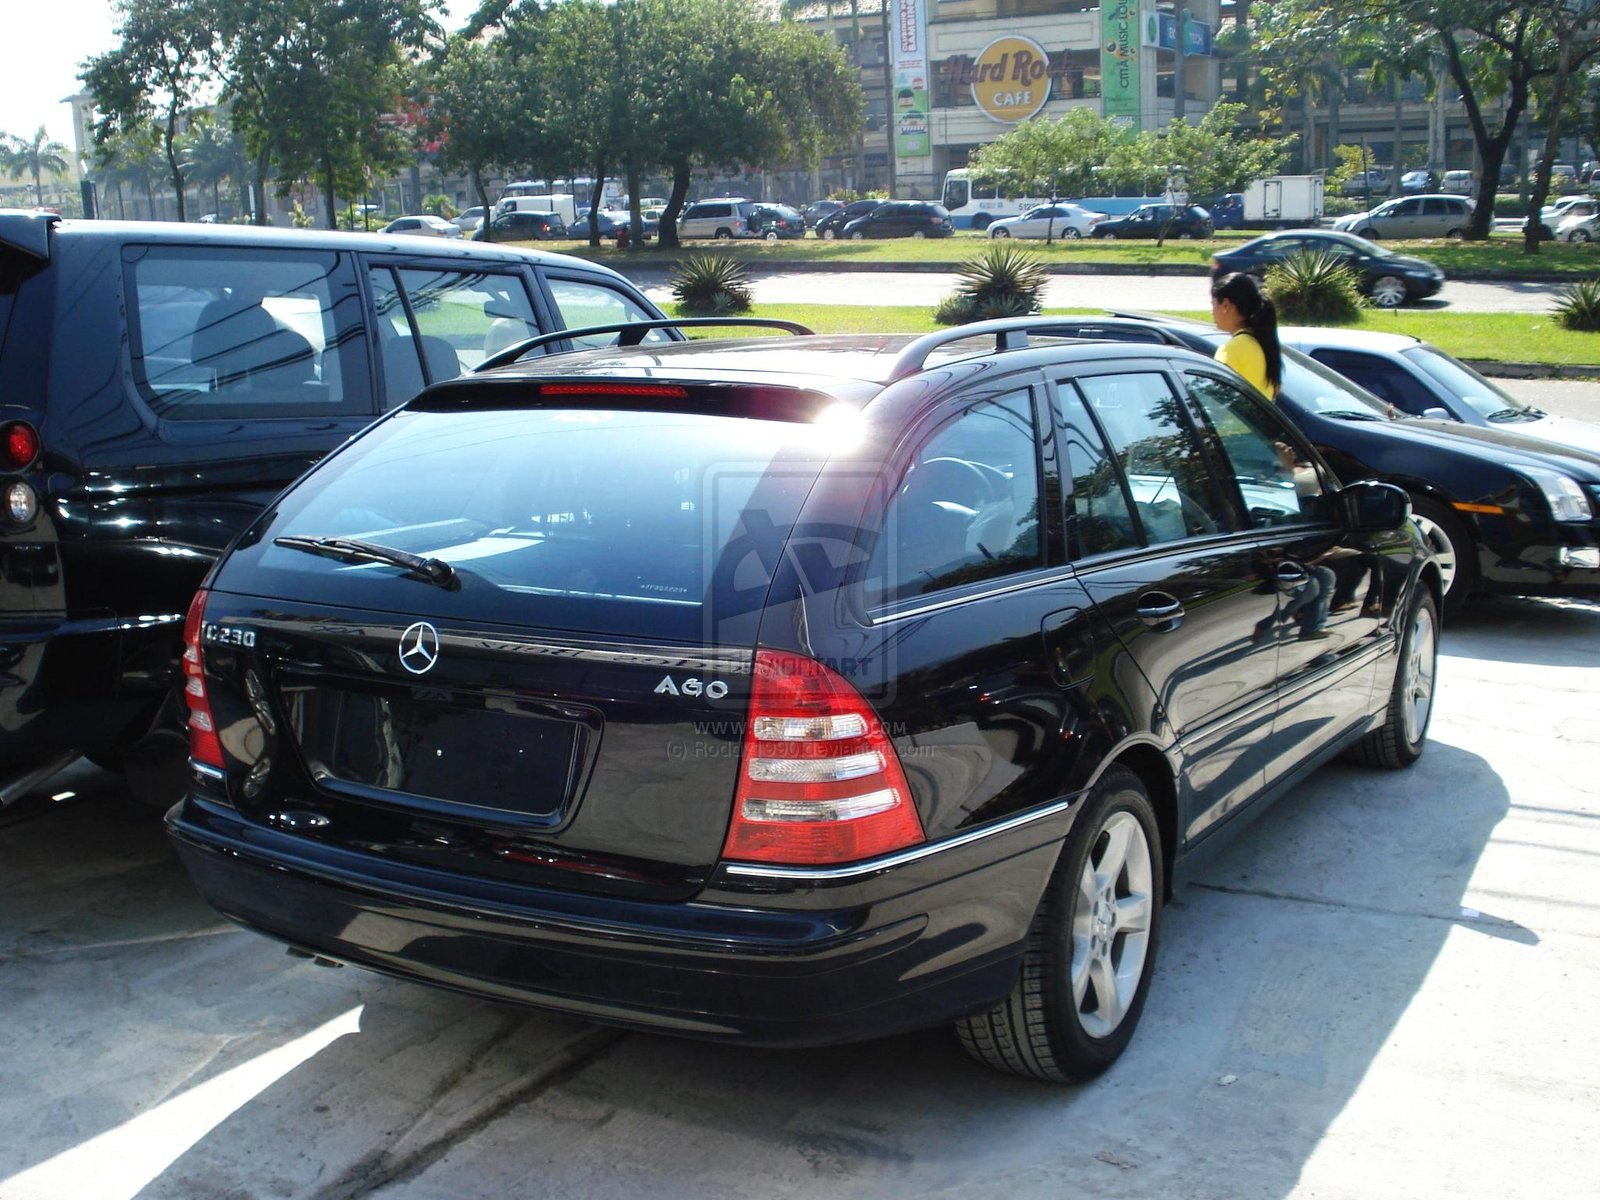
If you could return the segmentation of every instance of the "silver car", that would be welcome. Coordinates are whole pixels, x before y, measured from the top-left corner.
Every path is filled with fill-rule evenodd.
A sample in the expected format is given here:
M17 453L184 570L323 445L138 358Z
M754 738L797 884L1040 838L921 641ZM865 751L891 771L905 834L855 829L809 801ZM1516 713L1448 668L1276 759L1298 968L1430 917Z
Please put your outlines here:
M1070 239L1088 237L1095 225L1105 218L1105 214L1091 211L1073 203L1059 202L1053 204L1039 205L1018 216L994 221L987 232L991 238L1035 238L1042 239L1052 236Z
M1466 197L1454 195L1430 194L1393 199L1366 212L1340 218L1334 222L1334 229L1373 239L1408 239L1438 237L1458 237L1464 234L1471 218L1473 208Z

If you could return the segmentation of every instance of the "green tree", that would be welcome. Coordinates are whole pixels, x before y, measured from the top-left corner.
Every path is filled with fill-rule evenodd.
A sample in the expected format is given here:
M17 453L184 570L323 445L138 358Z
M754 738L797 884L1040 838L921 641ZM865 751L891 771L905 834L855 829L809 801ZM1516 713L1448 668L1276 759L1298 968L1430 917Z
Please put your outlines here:
M442 34L432 16L439 0L237 0L219 5L216 17L226 86L235 120L259 163L274 162L280 178L315 177L324 194L330 227L336 227L337 195L361 195L371 173L395 169L409 147L403 128L391 118L400 111L404 88L404 62Z
M127 187L145 196L149 220L157 219L154 192L155 181L165 173L165 166L158 143L158 136L155 128L147 127L128 134L118 134L96 145L94 154L96 182L103 193L109 191L115 198L119 219L127 216L123 189Z
M186 220L185 180L178 142L190 115L198 105L198 93L208 80L204 68L214 39L212 14L207 0L119 0L117 9L121 22L116 31L120 41L112 50L88 60L80 77L94 97L99 116L94 130L97 144L119 134L125 135L147 125L157 128L170 182L176 196L178 220Z
M445 169L465 173L479 205L492 212L484 177L494 169L507 167L516 160L516 139L523 116L506 38L490 42L457 34L448 39L441 51L424 69L420 89L423 94L425 135L437 142L436 161ZM485 219L483 237L492 238L492 221Z
M212 209L220 214L223 210L221 189L224 182L231 183L243 193L247 186L250 161L243 145L225 118L202 113L195 118L186 134L180 139L180 154L186 180L199 188L210 188L212 196ZM241 204L241 210L248 208L248 204Z
M1123 140L1123 132L1117 125L1091 110L1077 107L1057 119L1036 118L1020 123L1015 129L976 151L969 164L973 179L985 185L1011 185L1024 195L1048 196L1052 200L1093 194L1113 148ZM1047 242L1053 240L1053 225L1047 229Z
M31 138L0 136L0 167L13 176L29 176L33 181L36 205L44 207L42 178L45 173L60 174L68 170L67 146L49 139L45 128L41 125Z

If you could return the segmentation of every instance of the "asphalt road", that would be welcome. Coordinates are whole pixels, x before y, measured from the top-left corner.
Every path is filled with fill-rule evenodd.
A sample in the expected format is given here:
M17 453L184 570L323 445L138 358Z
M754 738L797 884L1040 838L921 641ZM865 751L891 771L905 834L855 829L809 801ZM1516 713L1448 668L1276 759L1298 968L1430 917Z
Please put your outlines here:
M1432 743L1415 769L1397 774L1334 764L1277 805L1169 911L1151 1001L1129 1054L1099 1082L1060 1089L1009 1079L969 1063L944 1030L816 1053L754 1052L616 1031L286 957L278 945L225 924L198 901L152 820L134 811L114 779L82 765L0 821L0 1193L4 1200L264 1200L588 1198L1033 1198L1181 1196L1198 1200L1480 1196L1518 1200L1595 1194L1591 1146L1600 1093L1600 906L1592 883L1600 846L1600 604L1500 600L1478 605L1446 633Z
M759 275L753 282L757 303L932 306L953 291L958 277L950 273L881 271L868 274L852 272L791 272ZM1051 275L1045 294L1046 307L1118 307L1136 310L1204 312L1209 306L1208 280L1199 276L1103 275ZM1447 281L1439 295L1412 307L1420 311L1548 313L1557 284L1541 283ZM659 305L672 302L664 270L643 269L629 272Z

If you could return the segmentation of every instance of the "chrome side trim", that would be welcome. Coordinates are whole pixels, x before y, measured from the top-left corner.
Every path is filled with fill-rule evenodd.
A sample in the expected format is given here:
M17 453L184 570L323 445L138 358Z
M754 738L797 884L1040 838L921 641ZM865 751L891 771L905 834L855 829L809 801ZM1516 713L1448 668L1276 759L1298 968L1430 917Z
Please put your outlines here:
M1080 797L1081 792L1078 797L1060 801L996 823L939 841L863 862L827 868L768 866L744 863L725 863L722 868L728 876L740 879L763 879L787 883L834 882L868 876L895 869L949 850L965 847L983 839L1008 833L1070 810Z
M1002 585L976 593L964 593L913 608L897 609L868 616L869 624L875 627L999 596L1041 587L1055 586L1076 580L1075 572L1068 566L1064 569L1042 568L1054 572L1043 578L1033 575L1012 579Z

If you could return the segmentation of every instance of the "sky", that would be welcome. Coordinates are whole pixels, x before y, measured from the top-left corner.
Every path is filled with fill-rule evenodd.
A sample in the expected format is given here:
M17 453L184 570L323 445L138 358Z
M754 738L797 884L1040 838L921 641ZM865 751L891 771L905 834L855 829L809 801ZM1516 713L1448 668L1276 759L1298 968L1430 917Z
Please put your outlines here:
M0 133L30 137L43 124L52 139L72 147L72 128L70 107L60 101L82 88L77 76L84 60L109 50L118 42L114 32L117 20L114 0L0 0L0 28L5 31L0 43ZM477 7L476 0L448 0L446 28L456 26Z

